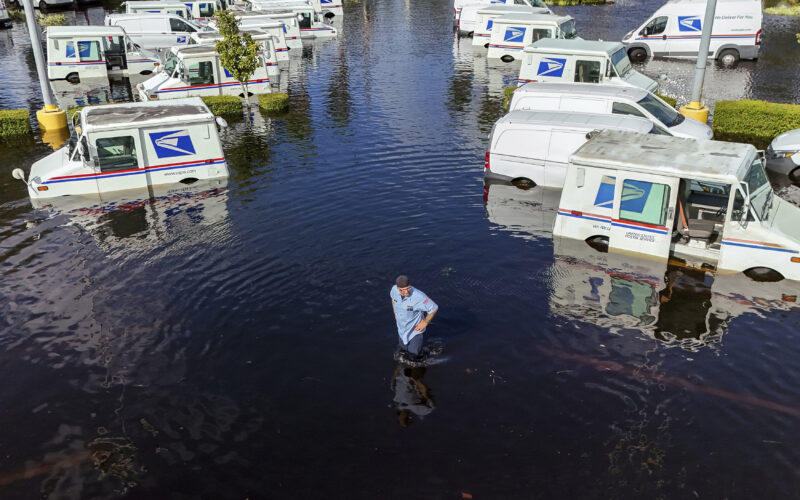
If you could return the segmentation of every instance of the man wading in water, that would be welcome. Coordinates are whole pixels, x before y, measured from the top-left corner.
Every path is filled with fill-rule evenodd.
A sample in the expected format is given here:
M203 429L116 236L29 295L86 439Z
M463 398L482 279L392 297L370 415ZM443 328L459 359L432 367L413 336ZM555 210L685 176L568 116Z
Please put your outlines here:
M400 343L401 355L408 352L408 358L413 361L421 361L422 357L423 335L426 328L438 310L436 303L420 290L413 288L408 277L404 275L399 275L396 280L396 284L392 287L390 294L394 314L396 321Z

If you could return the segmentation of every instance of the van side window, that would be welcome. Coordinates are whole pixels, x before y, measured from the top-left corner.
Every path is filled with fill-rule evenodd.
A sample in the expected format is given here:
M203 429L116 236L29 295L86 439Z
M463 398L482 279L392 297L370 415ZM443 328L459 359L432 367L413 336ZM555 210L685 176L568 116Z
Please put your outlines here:
M215 9L213 3L199 3L199 9L200 17L211 17L214 13Z
M66 53L65 57L68 58L75 58L76 56L74 42L70 41L65 44Z
M665 225L666 213L669 202L670 188L666 185L628 179L623 181L619 217L624 220L662 226Z
M206 85L214 83L213 65L211 61L194 61L187 64L190 85Z
M309 13L303 12L298 15L303 17L299 20L300 28L311 28L312 20L311 22L311 17Z
M196 30L191 26L179 19L170 18L170 28L172 32L195 32Z
M77 43L80 61L97 61L101 60L100 55L100 51L99 42L95 41L78 41Z
M737 189L735 193L734 200L733 208L731 216L731 220L736 221L754 221L755 219L750 211L745 215L743 210L744 208L744 197L740 190Z
M133 136L121 136L119 137L101 138L96 140L95 144L97 151L99 165L102 172L116 171L121 170L138 168L137 153Z
M631 115L640 117L647 118L642 112L635 107L626 103L614 102L612 106L612 114L620 114Z
M532 42L538 41L543 38L552 38L552 30L548 29L532 29Z
M575 82L594 83L599 83L600 79L600 61L582 60L576 60L575 67L575 75L574 80Z
M668 21L668 17L664 16L660 16L655 18L648 23L639 34L646 35L656 35L660 34L664 32Z

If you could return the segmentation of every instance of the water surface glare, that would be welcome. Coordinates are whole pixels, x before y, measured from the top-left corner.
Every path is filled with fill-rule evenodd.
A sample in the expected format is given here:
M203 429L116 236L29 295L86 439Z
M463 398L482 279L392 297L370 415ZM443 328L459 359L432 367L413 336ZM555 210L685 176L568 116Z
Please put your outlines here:
M279 118L254 115L233 125L222 137L232 173L226 183L163 188L136 196L66 201L49 210L32 210L23 185L10 177L13 167L25 168L51 151L38 138L4 145L0 152L0 368L0 495L3 499L166 498L548 498L797 498L800 494L798 419L800 412L800 345L796 340L798 283L766 284L596 253L550 238L555 192L482 185L482 160L490 127L502 114L502 89L517 78L513 65L493 64L453 33L448 1L363 0L346 3L339 40L310 44L292 60L288 85L292 111ZM765 16L762 58L727 71L711 67L706 83L707 102L748 97L788 102L797 100L797 20ZM397 337L387 294L396 274L405 273L442 307L427 335L445 348L431 367L404 371L392 359ZM0 32L0 108L41 106L23 26ZM617 40L659 6L659 0L643 0L598 7L553 8L574 15L581 36ZM689 61L650 61L640 69L662 79L666 93L687 102L695 63ZM113 83L106 89L77 89L74 98L101 103L127 94ZM101 22L103 8L68 13L76 23Z

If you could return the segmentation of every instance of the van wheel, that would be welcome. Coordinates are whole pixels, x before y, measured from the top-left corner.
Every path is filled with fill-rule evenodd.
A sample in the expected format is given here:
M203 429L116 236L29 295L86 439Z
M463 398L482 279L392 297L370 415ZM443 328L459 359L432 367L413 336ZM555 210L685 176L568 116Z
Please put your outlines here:
M718 56L718 60L721 66L728 68L733 67L738 64L740 59L739 52L733 49L724 49Z
M68 74L65 79L65 80L69 82L69 83L76 84L80 83L80 78L77 72L73 72L73 73Z
M327 19L331 19L335 17L335 14L329 12L324 15L324 17Z
M640 63L644 62L647 58L647 53L645 49L639 48L633 48L628 51L628 56L631 61L635 63Z
M185 178L179 181L180 183L188 185L197 182L198 180L197 178L193 178L189 177L191 178Z
M152 71L150 70L145 70L140 72L140 75L148 75L152 74Z
M489 44L488 41L485 45L484 43L484 48L488 49L489 48Z
M527 190L532 188L536 186L535 182L527 178L516 178L511 181L511 184L520 189Z
M755 281L764 282L775 282L783 280L785 277L778 272L772 269L764 267L756 267L744 271L744 274L751 279Z
M514 61L514 57L510 55L505 55L500 58L503 62L509 63L513 61Z
M608 253L609 245L609 238L606 236L593 236L585 240L588 245L595 250L601 253Z
M472 32L468 32L467 37L469 38L473 38L474 36L474 31L470 31Z
M794 183L796 184L800 184L800 167L797 167L788 174L788 178Z

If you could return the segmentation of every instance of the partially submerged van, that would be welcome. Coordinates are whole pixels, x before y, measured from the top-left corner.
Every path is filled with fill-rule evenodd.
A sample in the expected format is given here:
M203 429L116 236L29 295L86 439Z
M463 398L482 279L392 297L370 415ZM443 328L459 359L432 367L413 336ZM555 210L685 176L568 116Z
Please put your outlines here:
M707 0L669 0L637 28L626 34L622 41L626 46L630 59L634 62L641 62L652 56L691 58L697 58ZM761 41L762 5L760 0L717 0L708 57L719 60L723 65L733 65L741 59L757 59Z
M585 241L600 249L646 255L659 260L676 259L689 266L703 269L741 272L761 280L800 279L800 209L775 195L765 173L763 158L752 145L639 134L619 131L602 131L571 155L554 229L554 235Z
M484 175L486 179L502 180L553 188L562 188L569 157L594 134L602 130L625 130L642 134L670 134L666 130L647 119L631 116L558 111L512 111L496 122L489 137L489 148L486 154Z
M164 66L164 70L136 86L140 98L144 101L163 99L171 99L194 96L233 95L242 96L241 84L222 66L214 45L194 45L190 47L175 47L168 54ZM248 84L248 95L272 92L266 63L269 59L268 54L262 50L259 65Z
M487 7L493 4L518 5L529 5L535 8L544 8L550 10L543 0L454 0L453 15L453 23L457 30L459 35L464 36L469 36L473 30L474 17L472 17L476 11L475 9L469 9L466 13L462 10L468 5L473 6L482 6Z
M674 136L687 137L704 140L713 138L711 127L696 120L685 117L652 93L640 88L615 85L576 83L551 83L535 82L525 84L513 92L509 105L509 111L522 109L537 110L555 110L613 114L623 114L644 117L665 128Z
M620 42L592 41L575 39L569 40L565 39L543 38L524 48L519 78L519 85L530 82L577 82L610 84L639 87L654 93L658 88L658 83L633 69L624 47Z
M278 53L274 46L274 40L272 36L260 30L240 30L249 34L251 38L262 46L262 54L267 71L272 85L278 85L280 76L280 70L278 62ZM192 34L192 45L207 45L216 46L216 42L223 39L222 35L216 32L205 32ZM165 60L177 53L179 47L173 47L169 52Z
M53 26L46 29L46 42L49 80L65 79L76 83L82 78L93 78L113 76L147 75L157 70L160 64L157 56L139 48L130 40L122 28L106 26Z
M260 24L256 27L252 26L242 26L239 31L249 33L254 40L259 41L270 37L277 61L285 61L289 59L289 50L284 32L284 24L277 21L274 22L265 22ZM195 32L191 36L190 44L207 44L221 39L221 35L216 31Z
M26 183L32 201L66 195L81 195L132 189L140 189L155 185L182 183L228 176L228 170L219 139L215 118L199 97L163 103L129 103L85 107L73 116L76 134L69 144L32 165L27 182L22 169L15 169L11 174Z
M487 58L500 59L504 62L510 62L521 56L524 47L542 38L573 38L577 36L574 19L570 16L560 16L548 14L513 13L498 17L493 20L492 31L487 54Z
M470 22L470 28L473 38L472 45L488 47L493 25L494 19L503 15L513 13L521 13L546 14L550 13L549 9L533 7L527 4L520 5L504 4L497 4L488 6L481 4L475 5L466 5L462 11L462 16L467 14L469 10L475 9L474 24Z
M186 19L193 19L190 7L183 3L179 2L136 0L134 1L127 1L122 4L125 8L125 13L129 14L148 13L163 13L176 15Z
M188 20L174 14L154 13L142 13L138 14L110 14L105 17L105 26L117 26L122 27L131 39L140 46L147 49L163 49L178 45L187 45L189 41L189 35L195 32L202 31L202 27Z
M239 21L241 29L259 28L273 34L277 30L274 24L278 22L288 49L302 49L302 44L300 30L298 20L296 15L289 11L277 12L264 12L255 11L251 12L236 13L236 19ZM216 22L211 22L208 26L213 29L216 29ZM288 53L285 55L288 60Z
M337 30L333 26L319 21L319 17L312 5L304 1L290 1L273 1L253 4L253 13L261 15L269 15L274 18L279 19L287 25L287 29L295 23L288 23L289 17L294 17L297 23L301 39L332 38L338 36ZM287 30L287 40L289 36L289 32Z

